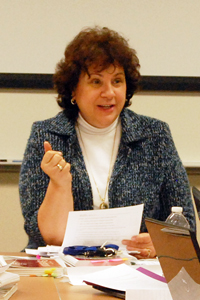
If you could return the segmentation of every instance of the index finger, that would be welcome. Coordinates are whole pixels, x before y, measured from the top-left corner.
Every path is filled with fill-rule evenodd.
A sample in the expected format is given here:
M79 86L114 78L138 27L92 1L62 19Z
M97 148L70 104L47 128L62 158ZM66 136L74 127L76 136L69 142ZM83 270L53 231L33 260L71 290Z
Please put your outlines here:
M47 141L45 141L44 144L44 149L45 153L49 151L53 151L52 147L50 143ZM63 156L62 152L60 151L55 151L53 152L57 152L59 155Z
M44 147L45 153L48 151L52 150L51 144L47 141L44 142Z
M149 234L147 233L140 233L139 235L135 236L132 237L131 240L132 241L136 244L147 244L151 242L151 239Z

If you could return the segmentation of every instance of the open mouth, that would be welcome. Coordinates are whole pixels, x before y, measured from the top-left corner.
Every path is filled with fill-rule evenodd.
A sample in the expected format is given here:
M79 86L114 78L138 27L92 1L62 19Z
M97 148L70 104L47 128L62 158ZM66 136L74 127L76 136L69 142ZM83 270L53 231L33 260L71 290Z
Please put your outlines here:
M109 109L115 106L113 105L98 105L98 107L105 109Z

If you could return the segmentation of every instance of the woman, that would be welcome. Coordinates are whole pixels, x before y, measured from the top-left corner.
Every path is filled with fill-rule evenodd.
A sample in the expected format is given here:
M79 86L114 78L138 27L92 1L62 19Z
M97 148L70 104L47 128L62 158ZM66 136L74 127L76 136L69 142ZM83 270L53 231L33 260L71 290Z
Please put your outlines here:
M25 229L29 237L29 247L36 247L46 244L61 245L63 239L69 211L113 207L120 207L144 203L144 211L141 229L141 233L130 240L123 240L128 250L140 250L139 258L154 257L156 253L145 227L144 219L146 216L165 221L170 212L171 206L183 206L185 214L193 229L195 225L194 213L190 193L187 176L176 150L167 124L158 120L139 115L127 109L130 104L130 100L137 89L139 78L139 62L134 49L130 48L127 41L116 32L105 28L94 27L81 31L66 48L64 59L58 64L54 79L55 87L58 93L58 103L64 110L52 119L34 123L25 153L20 176L20 192L22 209L25 220Z

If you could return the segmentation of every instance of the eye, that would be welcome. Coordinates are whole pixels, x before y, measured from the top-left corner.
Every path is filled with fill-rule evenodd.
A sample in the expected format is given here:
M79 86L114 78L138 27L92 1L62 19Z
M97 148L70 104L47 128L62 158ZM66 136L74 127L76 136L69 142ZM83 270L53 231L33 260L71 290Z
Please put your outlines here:
M120 78L116 78L115 81L115 83L118 83L122 81Z
M92 84L94 86L100 86L102 83L100 79L98 78L93 78L90 80L90 84Z
M113 83L116 85L118 85L124 82L124 79L120 77L118 77L114 79Z
M92 83L97 84L101 83L100 82L100 80L98 79L94 79L93 78Z

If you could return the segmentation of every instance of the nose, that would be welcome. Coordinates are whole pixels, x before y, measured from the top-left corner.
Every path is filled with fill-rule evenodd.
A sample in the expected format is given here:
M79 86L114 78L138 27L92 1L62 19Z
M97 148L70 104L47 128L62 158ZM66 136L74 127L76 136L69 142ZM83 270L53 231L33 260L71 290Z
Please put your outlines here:
M111 83L107 83L103 85L102 87L101 96L104 98L110 99L109 100L113 98L115 94L114 89L114 88Z

